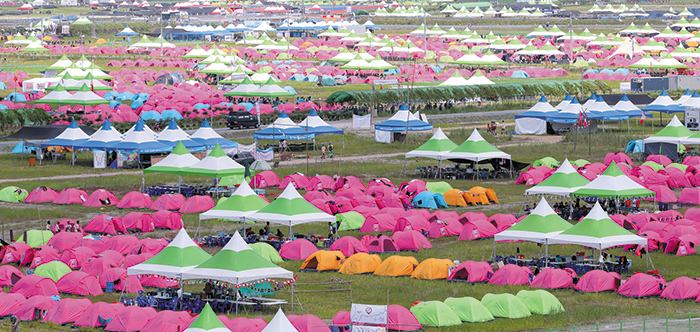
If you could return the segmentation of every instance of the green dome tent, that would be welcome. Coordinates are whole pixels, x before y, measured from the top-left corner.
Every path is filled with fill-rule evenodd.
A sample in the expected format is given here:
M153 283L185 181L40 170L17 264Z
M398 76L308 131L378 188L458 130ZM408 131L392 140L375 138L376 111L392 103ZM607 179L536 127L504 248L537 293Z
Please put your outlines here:
M564 308L556 296L545 290L540 289L531 291L526 290L522 290L517 293L516 297L520 299L528 308L531 312L543 315L556 314L554 313L565 312Z
M353 211L342 213L336 215L336 220L340 222L339 231L348 230L355 230L361 228L365 221L365 217L361 214L357 212Z
M509 318L513 319L529 317L531 313L526 305L517 297L511 294L506 293L504 294L486 294L482 299L482 303L491 313L495 317Z
M555 159L551 157L544 157L546 158L539 159L534 161L532 165L534 167L542 166L546 166L553 169L558 167L559 166L559 162Z
M26 236L26 241L24 236L15 242L27 243L26 244L33 248L35 248L42 245L46 245L51 238L53 237L53 233L51 231L43 230L29 230L25 232Z
M47 263L46 263L39 266L35 269L34 274L40 276L52 279L55 283L64 276L72 271L66 264L60 261L52 261Z
M250 247L261 256L272 262L272 263L279 264L283 263L283 260L280 255L275 248L268 244L264 242L258 242L256 243L250 244Z
M451 185L446 182L442 181L439 182L427 182L426 185L426 189L429 191L437 193L444 195L447 191L454 189Z
M13 186L3 188L0 192L0 201L9 202L23 202L29 194L27 190L23 189Z
M450 297L443 302L450 307L458 316L463 322L468 322L472 323L485 322L494 320L493 316L487 308L478 300L472 297L454 298Z
M458 316L449 306L442 302L438 301L428 301L415 304L410 310L423 326L429 326L442 327L460 325L462 322Z
M584 159L578 159L572 162L571 163L571 164L579 168L592 163Z

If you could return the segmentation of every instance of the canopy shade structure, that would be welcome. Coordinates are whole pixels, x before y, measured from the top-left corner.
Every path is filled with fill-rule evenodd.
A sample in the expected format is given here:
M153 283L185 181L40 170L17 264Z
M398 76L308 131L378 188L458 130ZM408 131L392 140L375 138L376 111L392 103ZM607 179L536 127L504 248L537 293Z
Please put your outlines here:
M219 178L224 176L237 175L241 175L245 173L245 167L239 164L228 156L218 144L217 144L211 152L205 158L193 165L182 170L182 174L199 175Z
M157 141L154 136L155 136L154 132L149 128L141 118L139 118L133 127L126 133L121 141L109 144L105 148L110 149L136 151L140 153L151 153L166 152L172 150L173 147Z
M326 213L316 207L303 198L294 187L294 184L290 182L282 193L273 202L251 215L247 217L247 220L267 222L289 226L290 234L292 225L314 222L335 222L335 216Z
M445 159L455 162L463 163L470 162L478 162L482 160L497 158L507 159L511 159L511 156L501 151L486 141L480 134L476 128L465 142L445 155Z
M314 134L306 131L299 126L290 119L286 112L282 112L278 118L271 124L257 132L253 135L255 139L264 140L282 140L280 139L296 140L313 139Z
M256 252L246 243L238 232L234 232L234 234L227 244L222 250L206 261L189 270L182 272L182 280L199 279L203 279L216 280L234 284L238 284L265 278L270 278L293 279L293 273L278 266L261 256Z
M212 257L197 245L190 237L183 227L178 233L171 243L157 254L144 262L131 267L127 268L128 275L153 274L173 278L181 278L183 272L190 270L196 266L203 263Z
M251 96L255 92L259 90L259 86L254 84L247 75L240 84L239 84L233 89L225 94L223 96L237 96L246 97Z
M585 217L577 224L555 236L547 239L547 244L569 244L580 245L601 250L612 247L626 245L646 245L648 240L644 238L637 236L615 223L601 207L598 201L596 204L586 217Z
M525 191L525 195L549 194L567 196L579 189L590 183L590 181L577 172L570 163L567 158L562 163L556 171L549 177L540 183Z
M126 27L115 35L116 37L139 36L140 34L136 32L127 25L126 26Z
M315 136L323 134L338 134L343 135L344 133L343 129L336 128L332 126L327 123L320 117L316 111L312 109L308 116L303 120L299 124L300 127L309 133L311 133Z
M86 142L91 138L77 125L77 123L73 120L67 128L59 135L53 139L41 144L42 148L51 146L72 147L82 144Z
M261 332L298 332L297 328L293 326L280 307L275 315L265 327Z
M118 142L122 140L121 134L113 127L109 119L105 119L100 129L90 136L90 139L76 147L84 149L103 149L107 146Z
M434 135L425 143L416 149L405 154L405 158L422 157L436 159L440 160L444 159L445 155L454 149L458 147L457 145L448 138L440 128L438 128Z
M259 89L255 91L250 93L250 96L261 97L268 97L272 98L277 97L294 97L294 94L284 89L275 83L275 81L270 77L265 83L261 85Z
M515 131L520 134L545 134L547 125L546 120L547 116L557 112L555 108L549 103L544 95L543 95L538 102L531 108L529 110L515 116Z
M238 146L238 143L226 139L213 130L209 122L205 119L200 128L194 133L190 137L195 141L204 144L207 148L211 148L217 145L221 146L223 148L233 148Z
M665 113L668 113L670 108L678 105L678 103L672 99L664 89L658 97L650 104L643 108L644 111L657 111Z
M375 125L375 130L394 132L413 131L424 131L433 129L433 125L419 119L409 111L407 106L403 104L397 113L389 119L381 123Z
M92 91L87 85L88 84L83 84L80 88L76 93L72 95L72 99L68 100L67 104L72 105L91 105L108 104L110 102L100 97Z
M181 174L183 170L200 162L200 160L191 154L181 141L169 155L154 165L144 170L144 174L153 173Z
M640 197L655 196L654 192L646 188L635 182L621 171L617 163L613 161L602 174L588 184L572 193L572 195L577 196L610 197L616 198L633 197Z
M59 83L52 91L47 94L42 98L36 101L35 103L40 104L62 104L67 105L73 97L71 93L67 92L64 86Z
M209 304L208 302L194 321L182 332L231 332L222 322L216 315Z
M246 181L242 181L240 185L233 195L228 198L224 202L217 205L213 208L199 215L199 220L214 219L225 219L245 222L246 217L248 217L269 204L254 192Z
M60 59L50 66L45 69L46 70L54 70L61 71L66 69L70 67L73 63L72 61L68 59L66 55L62 55Z
M644 143L668 143L679 144L684 139L694 134L692 131L691 131L674 115L673 119L668 123L666 127L648 138L644 139Z
M542 243L546 243L546 240L572 227L570 223L560 217L549 205L543 196L535 209L531 211L529 215L524 219L508 228L508 229L494 235L495 241L515 240L516 241L526 241Z
M182 144L187 148L193 151L200 151L206 149L203 143L192 140L189 135L182 130L178 125L174 118L171 118L170 122L166 128L158 134L157 139L158 141L167 145L174 146Z

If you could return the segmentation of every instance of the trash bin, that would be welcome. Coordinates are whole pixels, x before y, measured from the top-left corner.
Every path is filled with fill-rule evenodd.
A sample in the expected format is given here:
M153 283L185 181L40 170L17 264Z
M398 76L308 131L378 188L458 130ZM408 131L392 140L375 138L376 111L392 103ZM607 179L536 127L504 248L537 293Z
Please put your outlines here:
M29 166L35 166L36 164L36 158L34 157L30 157L29 160Z

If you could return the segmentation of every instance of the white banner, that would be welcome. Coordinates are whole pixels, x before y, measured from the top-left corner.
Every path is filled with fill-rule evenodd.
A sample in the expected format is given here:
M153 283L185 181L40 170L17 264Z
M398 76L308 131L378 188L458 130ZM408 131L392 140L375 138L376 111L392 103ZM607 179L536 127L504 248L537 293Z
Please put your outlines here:
M353 303L351 307L351 323L361 323L377 325L388 325L388 306L384 305L373 305L359 304Z
M94 162L94 168L106 168L106 153L105 151L95 150L94 152L93 150Z
M353 115L353 129L367 129L371 128L371 114L368 114L363 116Z
M239 144L237 148L238 148L238 152L248 152L252 154L255 150L255 144L247 145L245 145Z
M274 153L273 148L269 148L265 150L257 149L257 150L255 158L256 160L260 160L269 161L274 159Z
M386 332L386 328L384 327L374 326L370 326L352 325L352 327L351 331L354 332Z

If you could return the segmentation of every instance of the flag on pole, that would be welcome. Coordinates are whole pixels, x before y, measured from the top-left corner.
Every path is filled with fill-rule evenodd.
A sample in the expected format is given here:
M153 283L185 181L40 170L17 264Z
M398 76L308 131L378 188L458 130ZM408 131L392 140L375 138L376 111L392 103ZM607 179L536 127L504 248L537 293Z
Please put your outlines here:
M642 114L640 118L640 124L643 124L646 118L645 111L642 111Z
M94 87L94 81L95 80L91 79L91 84L90 88L91 86L91 91L94 92L95 92Z
M17 82L19 78L18 77L18 73L16 69L15 71L13 80L16 82Z

